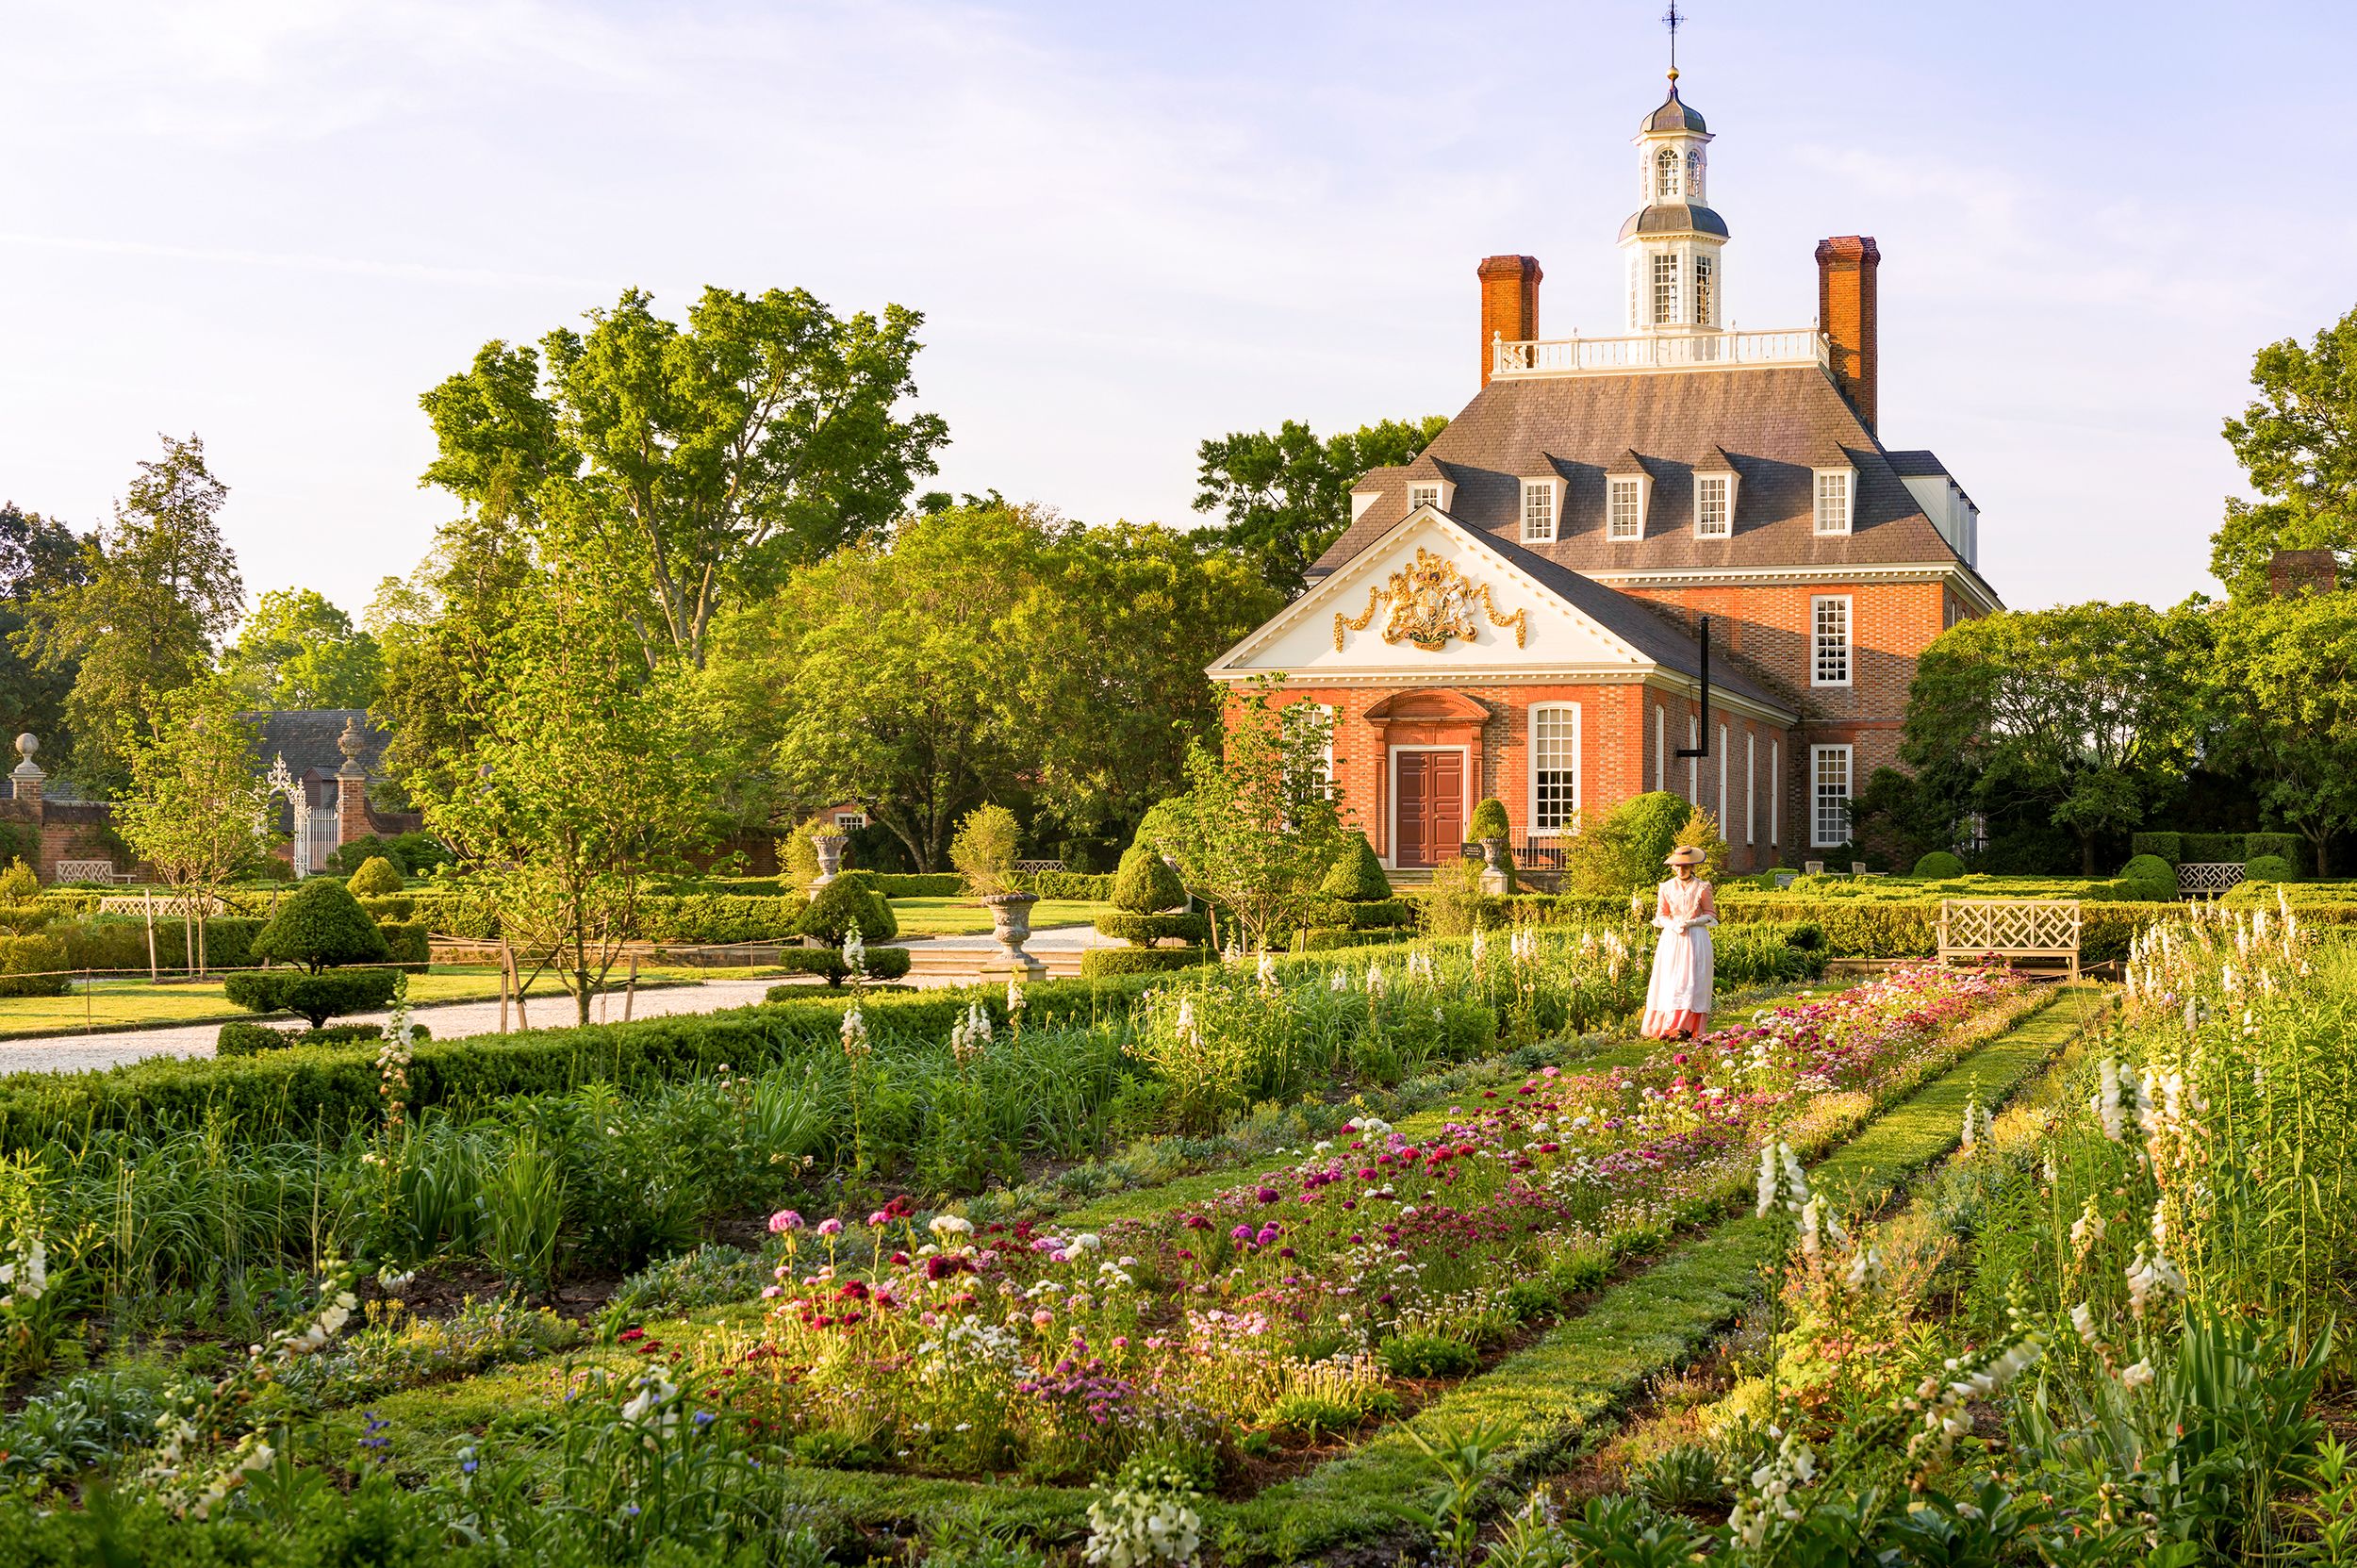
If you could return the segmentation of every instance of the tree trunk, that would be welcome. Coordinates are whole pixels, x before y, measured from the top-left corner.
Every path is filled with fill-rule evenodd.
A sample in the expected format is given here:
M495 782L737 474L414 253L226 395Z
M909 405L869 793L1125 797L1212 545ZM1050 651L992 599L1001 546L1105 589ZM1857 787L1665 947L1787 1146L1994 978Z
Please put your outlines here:
M2082 874L2090 878L2098 875L2097 844L2096 836L2091 831L2080 834L2082 852Z

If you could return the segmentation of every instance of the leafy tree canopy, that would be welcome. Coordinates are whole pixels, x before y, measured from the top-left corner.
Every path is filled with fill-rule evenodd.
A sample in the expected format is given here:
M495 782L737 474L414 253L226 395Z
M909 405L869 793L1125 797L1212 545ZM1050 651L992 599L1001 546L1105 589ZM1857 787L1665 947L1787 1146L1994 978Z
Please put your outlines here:
M2340 591L2248 600L2213 611L2208 623L2216 642L2207 686L2225 757L2249 767L2259 780L2262 802L2275 817L2311 842L2319 876L2325 873L2329 842L2335 834L2357 826L2357 592Z
M16 636L27 628L29 608L41 596L88 582L91 561L86 540L57 521L0 502L0 725L8 735L29 731L43 740L42 765L51 768L71 767L70 738L64 724L64 705L79 668L79 658L65 658L45 668L23 652Z
M41 671L74 670L63 715L73 744L73 772L86 784L107 793L128 782L127 755L155 695L186 687L207 667L216 640L227 631L242 606L243 587L235 558L216 520L228 488L209 472L199 437L163 437L163 456L139 465L139 476L96 538L84 544L82 567L33 599L11 644Z
M2198 667L2205 639L2197 611L2157 612L2140 604L2092 602L2036 612L2008 612L1958 623L1924 650L1911 689L1902 755L1919 768L1953 758L1970 770L1978 802L1987 807L2033 799L2080 842L2083 872L2095 875L2100 835L2133 827L2170 797L2200 734Z
M921 315L900 306L840 318L807 291L772 289L756 297L708 287L679 325L655 315L650 294L631 289L611 310L589 311L587 332L558 328L534 348L487 343L470 367L421 397L441 451L423 475L485 515L521 523L548 562L560 560L634 628L650 663L675 653L701 667L712 620L728 605L765 598L791 567L883 532L948 437L937 415L899 410L916 392L911 374Z
M1349 525L1349 487L1369 470L1411 462L1449 422L1445 416L1434 415L1413 421L1389 420L1321 439L1303 422L1288 420L1275 432L1237 433L1202 442L1198 450L1198 494L1193 505L1199 512L1218 512L1227 520L1220 537L1252 560L1266 585L1288 600L1305 586L1307 569Z
M223 674L257 708L366 708L375 701L383 681L383 655L373 636L354 626L349 615L313 589L290 588L266 592L223 659Z
M2251 380L2259 394L2239 418L2226 420L2223 433L2262 500L2228 499L2224 524L2213 537L2212 571L2238 601L2267 592L2267 563L2279 549L2331 549L2346 572L2357 564L2357 309L2303 344L2290 338L2262 348L2254 357Z

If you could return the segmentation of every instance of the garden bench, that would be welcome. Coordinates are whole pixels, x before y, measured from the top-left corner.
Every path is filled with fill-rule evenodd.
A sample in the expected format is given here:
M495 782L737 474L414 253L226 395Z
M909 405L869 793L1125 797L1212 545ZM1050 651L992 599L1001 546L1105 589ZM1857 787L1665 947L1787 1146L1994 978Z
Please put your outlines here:
M2079 900L1942 899L1937 926L1937 960L1944 964L1958 956L1970 959L1990 954L2005 960L2036 959L2064 961L2070 980L2078 978L2083 921Z

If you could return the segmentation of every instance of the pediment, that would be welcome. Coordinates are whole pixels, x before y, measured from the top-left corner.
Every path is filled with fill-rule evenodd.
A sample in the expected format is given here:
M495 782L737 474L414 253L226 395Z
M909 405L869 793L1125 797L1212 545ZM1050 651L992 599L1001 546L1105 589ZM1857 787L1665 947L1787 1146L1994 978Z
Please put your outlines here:
M1616 672L1651 668L1652 661L1486 541L1435 507L1420 506L1232 649L1209 669L1215 678L1238 679L1276 671L1294 678L1361 676L1461 678L1474 672Z

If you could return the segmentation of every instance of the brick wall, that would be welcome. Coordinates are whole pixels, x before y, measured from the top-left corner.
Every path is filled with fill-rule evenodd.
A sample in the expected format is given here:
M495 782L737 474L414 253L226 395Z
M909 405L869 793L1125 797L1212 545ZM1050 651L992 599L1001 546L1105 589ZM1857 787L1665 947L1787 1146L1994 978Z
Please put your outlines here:
M1632 685L1516 685L1446 688L1480 706L1477 718L1397 719L1378 726L1366 714L1394 693L1381 688L1292 686L1285 701L1321 703L1333 710L1334 775L1350 816L1380 854L1390 858L1389 752L1394 745L1462 745L1473 761L1466 807L1493 795L1505 805L1517 841L1529 835L1532 816L1531 710L1545 703L1569 702L1579 707L1579 798L1583 815L1600 814L1634 795L1659 786L1654 761L1653 713L1660 709L1666 725L1664 753L1686 745L1687 726L1697 706L1690 699ZM1788 771L1793 744L1779 729L1718 711L1710 742L1717 749L1719 724L1726 725L1726 797L1721 799L1717 756L1699 765L1694 793L1689 794L1687 762L1667 758L1668 787L1717 813L1733 850L1735 869L1752 869L1776 863L1770 838L1771 757L1780 752ZM1758 795L1752 843L1744 838L1746 744L1755 747ZM1795 819L1787 808L1775 813L1788 839Z

